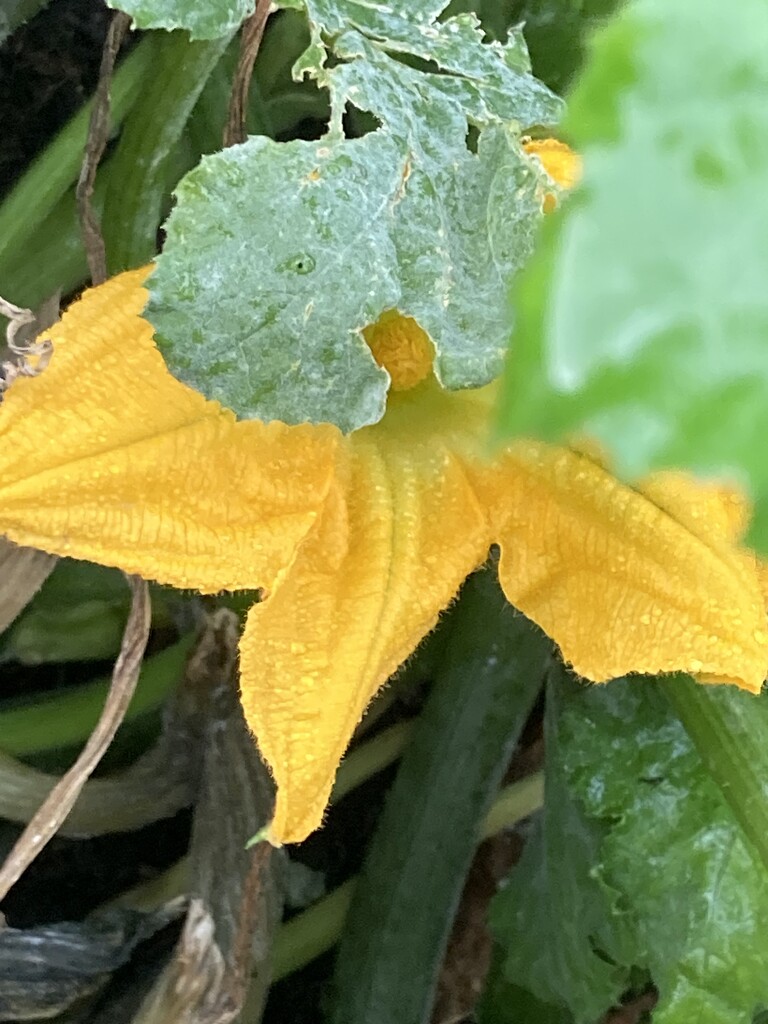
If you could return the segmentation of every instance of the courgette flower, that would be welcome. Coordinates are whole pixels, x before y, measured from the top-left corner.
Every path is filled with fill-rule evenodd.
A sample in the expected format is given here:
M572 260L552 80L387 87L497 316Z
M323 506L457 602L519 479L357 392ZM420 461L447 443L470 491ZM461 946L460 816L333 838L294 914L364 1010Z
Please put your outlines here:
M143 317L147 267L86 291L48 334L54 346L50 364L37 376L16 379L0 408L0 531L17 543L114 566L164 583L209 592L263 587L263 598L248 613L239 651L244 713L278 785L270 836L275 843L300 841L320 825L339 762L368 702L430 631L467 576L500 545L499 578L508 600L551 635L577 674L596 682L631 673L690 672L703 681L724 681L757 692L768 668L765 606L756 558L738 545L747 511L738 494L668 471L627 487L586 449L520 440L488 455L496 386L451 392L441 389L432 371L433 345L417 323L391 310L363 333L375 357L392 378L383 420L344 437L334 426L246 422L172 378L155 346L151 326ZM552 148L571 170L563 149Z

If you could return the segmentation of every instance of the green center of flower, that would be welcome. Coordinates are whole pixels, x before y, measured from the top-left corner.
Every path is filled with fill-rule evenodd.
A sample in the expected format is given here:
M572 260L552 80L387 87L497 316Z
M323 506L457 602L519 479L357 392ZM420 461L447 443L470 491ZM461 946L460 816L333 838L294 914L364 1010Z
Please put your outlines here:
M397 310L390 310L383 313L377 322L365 328L363 335L378 365L387 370L391 378L391 390L396 391L409 390L427 378L431 372L434 358L434 348L427 334L413 318L401 315Z

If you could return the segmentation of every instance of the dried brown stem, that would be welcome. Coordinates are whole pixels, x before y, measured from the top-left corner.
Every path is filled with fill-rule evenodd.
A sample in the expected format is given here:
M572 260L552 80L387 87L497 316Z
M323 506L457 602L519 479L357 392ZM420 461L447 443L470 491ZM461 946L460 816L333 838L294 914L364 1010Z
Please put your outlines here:
M76 196L81 229L91 277L93 285L103 283L107 277L106 251L99 222L92 203L96 172L108 140L110 127L110 89L115 62L124 36L130 25L130 17L122 12L116 12L111 21L103 47L98 84L94 98L83 162L76 190Z
M186 1024L234 1024L248 999L249 1019L259 1020L269 982L271 941L280 913L279 898L273 875L272 849L266 842L247 850L246 841L272 816L273 786L245 723L238 698L235 670L239 623L231 612L221 609L211 616L211 646L199 652L200 683L209 690L208 729L202 749L202 782L195 811L189 857L190 907L187 922L175 954L135 1018L133 1024L164 1024L168 1021L182 1021Z
M57 557L32 548L19 546L0 536L0 633L5 630L29 602L51 573L57 562Z
M222 142L225 148L246 141L246 117L248 94L255 60L259 50L272 0L256 0L256 6L254 11L245 22L242 29L240 54L232 85L227 121Z
M120 652L113 671L111 687L100 719L75 763L56 785L23 832L0 869L0 902L55 834L69 813L88 779L111 743L124 717L134 692L149 633L151 608L147 584L136 576L127 576L132 593L132 606L125 629Z
M18 376L35 376L45 369L52 353L52 343L47 339L37 339L59 319L59 296L57 292L44 302L37 312L18 306L0 297L0 314L7 318L5 347L0 346L0 396Z

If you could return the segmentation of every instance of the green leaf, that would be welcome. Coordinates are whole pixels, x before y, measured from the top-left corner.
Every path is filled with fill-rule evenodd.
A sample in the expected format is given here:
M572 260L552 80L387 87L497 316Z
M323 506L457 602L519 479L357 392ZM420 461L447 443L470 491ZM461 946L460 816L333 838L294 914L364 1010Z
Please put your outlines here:
M663 691L685 728L708 772L719 787L735 818L763 862L764 870L768 870L768 801L764 782L768 775L768 700L729 686L701 685L685 675L665 680Z
M545 227L539 249L514 291L518 320L506 380L502 417L505 432L554 436L580 429L602 440L616 456L619 470L632 477L655 467L684 464L704 473L727 471L752 483L760 518L756 540L768 546L768 467L761 440L768 430L768 349L764 343L768 314L768 203L764 185L768 167L768 68L764 60L768 15L762 0L745 0L734 7L710 0L693 7L656 0L634 0L593 41L591 61L572 96L564 131L585 160L585 185Z
M500 958L497 956L493 961L481 1000L475 1011L475 1016L479 1024L522 1024L522 1022L535 1022L535 1024L573 1024L573 1017L567 1009L542 1002L526 990L510 983L505 978Z
M126 618L130 607L130 596L122 573L118 570L62 558L54 570L25 610L3 635L0 644L0 664L11 660L30 665L58 662L96 660L114 657L120 649ZM158 590L153 595L153 621L158 624L168 621L168 612Z
M515 34L506 46L484 44L473 17L433 23L434 8L404 7L402 15L361 6L371 37L347 26L355 23L345 3L310 10L312 41L294 68L296 74L311 74L331 96L331 129L321 141L275 144L259 137L203 161L179 186L177 207L168 222L166 245L150 284L152 299L148 310L169 368L176 376L248 418L334 422L346 431L377 421L383 413L388 376L377 368L359 332L393 307L418 320L436 344L436 373L446 387L480 386L499 374L508 330L507 282L528 256L539 217L541 172L518 145L522 126L555 120L560 102L529 74L523 39ZM348 104L374 115L381 127L360 139L344 139L341 121ZM418 62L427 56L447 74L415 68L392 56L395 50ZM467 145L470 125L479 133L476 152ZM333 35L333 67L326 66L328 35Z
M63 558L22 614L3 636L0 648L0 661L14 660L31 665L63 661L99 659L114 656L119 650L126 617L130 606L130 598L123 575L116 570Z
M558 668L551 673L545 728L547 754L544 807L525 846L519 862L506 885L493 900L490 921L499 951L495 982L496 992L514 988L521 1000L518 1020L539 1019L525 1016L528 997L551 1007L551 1016L570 1011L580 1024L592 1024L617 1000L630 983L629 968L604 956L602 951L623 945L618 923L623 913L618 892L592 873L593 865L598 862L605 828L599 820L589 821L569 790L563 761L567 755L560 732L557 708L564 673ZM488 1006L482 1020L492 1023Z
M694 1019L719 1024L748 1019L766 1000L763 923L768 913L768 875L684 729L670 709L662 690L665 684L624 679L599 687L561 687L563 706L559 719L559 754L570 791L580 801L585 814L605 830L591 874L596 883L622 895L624 948L606 943L602 952L619 963L633 962L649 970L660 994L654 1024L689 1024ZM768 702L754 698L755 730L768 728Z
M402 172L392 140L374 133L354 142L321 143L297 141L281 144L260 136L206 159L179 184L177 207L167 223L167 243L150 283L152 296L147 315L156 327L158 344L175 376L246 417L289 422L335 420L345 430L378 420L383 412L387 383L360 335L354 333L395 302L396 291L387 266L394 262L382 206L396 191ZM357 256L366 246L372 251L367 263Z
M511 23L522 25L535 76L562 95L585 60L585 44L591 33L615 11L621 0L512 0L511 6L503 8ZM493 0L481 1L481 18L483 7L497 8Z
M186 29L192 40L217 39L232 33L253 10L253 0L118 0L107 0L108 6L126 12L133 19L133 26L142 29Z
M334 1004L330 1019L338 1024L416 1024L429 1018L434 989L453 918L486 813L542 683L551 652L551 644L543 634L507 604L492 573L487 570L468 581L451 620L435 687L411 738L354 893L337 960Z

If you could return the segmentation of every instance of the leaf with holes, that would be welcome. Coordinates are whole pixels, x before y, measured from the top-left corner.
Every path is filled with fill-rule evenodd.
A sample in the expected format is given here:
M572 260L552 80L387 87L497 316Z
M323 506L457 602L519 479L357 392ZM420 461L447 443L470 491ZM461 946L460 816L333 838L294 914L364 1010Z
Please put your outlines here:
M141 29L185 29L192 39L218 39L234 32L240 24L253 10L253 0L116 0L107 0L108 6L125 12L130 16L134 27Z
M474 18L464 16L437 24L434 5L392 14L387 31L376 22L357 28L346 5L309 10L313 41L297 63L295 74L310 74L330 92L332 112L329 133L318 142L273 143L259 137L206 160L180 184L177 207L167 224L167 242L152 281L148 314L169 367L176 376L248 418L337 423L345 432L377 421L383 412L388 380L371 359L359 332L391 307L416 318L435 342L437 377L449 388L480 386L499 374L509 329L508 282L529 254L540 214L544 177L539 163L526 156L519 142L522 127L553 122L561 103L530 75L522 37L514 34L506 46L483 43ZM350 105L374 115L380 127L361 138L344 138L341 118ZM324 38L333 38L333 67L327 67ZM434 60L423 67L428 49Z

